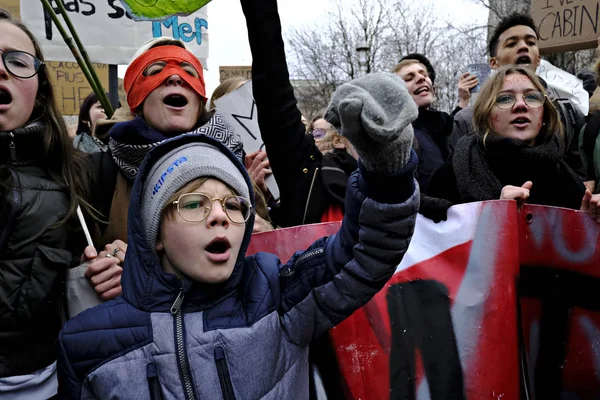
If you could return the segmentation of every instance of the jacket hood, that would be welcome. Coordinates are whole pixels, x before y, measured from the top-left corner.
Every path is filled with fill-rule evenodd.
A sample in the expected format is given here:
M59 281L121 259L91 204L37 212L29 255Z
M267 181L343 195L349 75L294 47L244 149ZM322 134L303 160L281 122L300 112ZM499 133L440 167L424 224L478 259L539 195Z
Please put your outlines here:
M148 153L141 165L133 186L128 215L128 245L122 279L123 297L135 307L145 311L168 312L181 291L186 295L182 307L184 312L200 311L206 309L235 292L241 278L243 262L250 239L254 222L254 213L247 222L243 240L233 272L228 280L219 284L209 284L198 282L186 277L180 278L173 274L166 273L161 266L159 258L154 248L148 248L146 234L142 221L141 209L143 185L154 164L162 157L174 149L190 143L207 143L219 149L241 172L249 188L252 207L255 205L251 182L243 164L222 142L200 134L185 134L163 142Z

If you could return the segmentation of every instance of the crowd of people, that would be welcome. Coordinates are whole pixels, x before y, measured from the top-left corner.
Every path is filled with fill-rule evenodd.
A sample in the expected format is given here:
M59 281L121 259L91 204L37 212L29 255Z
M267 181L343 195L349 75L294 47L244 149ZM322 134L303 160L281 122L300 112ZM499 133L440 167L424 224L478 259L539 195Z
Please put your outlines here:
M200 61L178 40L162 37L147 42L135 54L123 79L128 101L108 119L94 93L83 101L75 141L71 139L57 107L39 42L25 25L0 12L0 399L82 398L167 399L226 398L316 398L311 363L319 369L328 398L341 398L335 358L329 357L327 332L369 301L387 282L406 253L418 213L437 222L444 221L451 205L497 199L581 210L600 223L600 156L596 158L600 113L585 116L567 99L550 98L545 81L534 74L540 62L537 28L529 15L515 13L501 21L491 36L488 51L493 72L485 82L466 72L457 81L460 102L451 114L435 109L435 68L424 54L408 54L387 72L371 73L341 85L333 94L328 107L315 116L302 116L290 81L276 0L241 0L253 59L252 80L264 150L246 154L240 138L214 103L246 82L238 78L223 82L208 100ZM253 234L285 227L343 220L339 234L320 239L284 263L271 254L245 255ZM75 291L91 293L96 301L84 305L85 296L67 297L64 290L69 270L83 266L85 279L77 280ZM265 180L272 175L281 191L276 199ZM471 100L471 90L481 85L476 101ZM70 312L69 303L77 303L78 313Z

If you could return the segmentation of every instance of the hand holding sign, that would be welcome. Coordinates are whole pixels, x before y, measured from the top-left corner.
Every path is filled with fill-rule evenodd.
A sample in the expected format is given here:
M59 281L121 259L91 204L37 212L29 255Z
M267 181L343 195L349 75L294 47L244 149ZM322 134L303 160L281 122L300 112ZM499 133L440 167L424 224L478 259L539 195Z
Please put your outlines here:
M174 15L179 15L186 16L191 14L198 10L210 2L210 0L120 0L134 20L140 21L147 20L161 20Z

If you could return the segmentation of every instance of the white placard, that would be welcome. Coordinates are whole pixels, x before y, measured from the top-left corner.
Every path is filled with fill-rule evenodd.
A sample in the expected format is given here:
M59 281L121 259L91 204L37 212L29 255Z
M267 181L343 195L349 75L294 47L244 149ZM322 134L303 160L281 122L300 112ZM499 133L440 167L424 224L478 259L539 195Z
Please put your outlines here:
M231 125L240 136L244 146L244 151L248 154L257 150L264 150L264 145L258 123L256 103L253 98L252 89L252 82L248 81L236 90L222 97L215 101L215 105L218 110L225 115ZM265 181L274 199L279 199L279 189L273 176L271 174Z
M171 17L161 22L133 21L126 12L120 0L63 0L70 18L92 62L119 65L128 64L139 47L148 40L155 37L166 36L184 41L187 47L201 62L204 68L208 68L206 62L209 54L208 27L208 16L206 7L187 17ZM20 0L21 10L21 18L33 32L41 44L46 59L52 61L74 61L74 57L39 0Z
M544 79L548 86L547 91L552 99L561 98L568 99L586 116L589 111L589 93L584 89L582 80L571 74L556 67L546 60L542 60L536 72L538 76Z

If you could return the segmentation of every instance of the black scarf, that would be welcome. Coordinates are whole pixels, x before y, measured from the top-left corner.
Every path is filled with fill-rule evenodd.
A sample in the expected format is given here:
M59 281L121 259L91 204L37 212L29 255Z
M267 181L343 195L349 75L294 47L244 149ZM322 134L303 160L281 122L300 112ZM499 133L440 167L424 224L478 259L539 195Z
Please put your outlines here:
M528 180L533 182L535 187L545 186L546 181L552 185L551 181L555 176L563 155L563 141L556 135L552 135L550 139L542 143L532 146L521 141L490 134L485 141L485 147L481 135L471 135L463 137L457 144L452 159L452 165L455 173L458 191L461 202L469 202L499 199L503 187L507 185L520 186Z
M170 137L153 129L140 116L132 120L116 124L111 130L110 135L109 146L113 159L128 180L133 181L144 158L149 151ZM243 145L240 138L226 121L223 115L215 111L211 118L201 126L190 133L207 135L224 143L239 159L243 161Z

